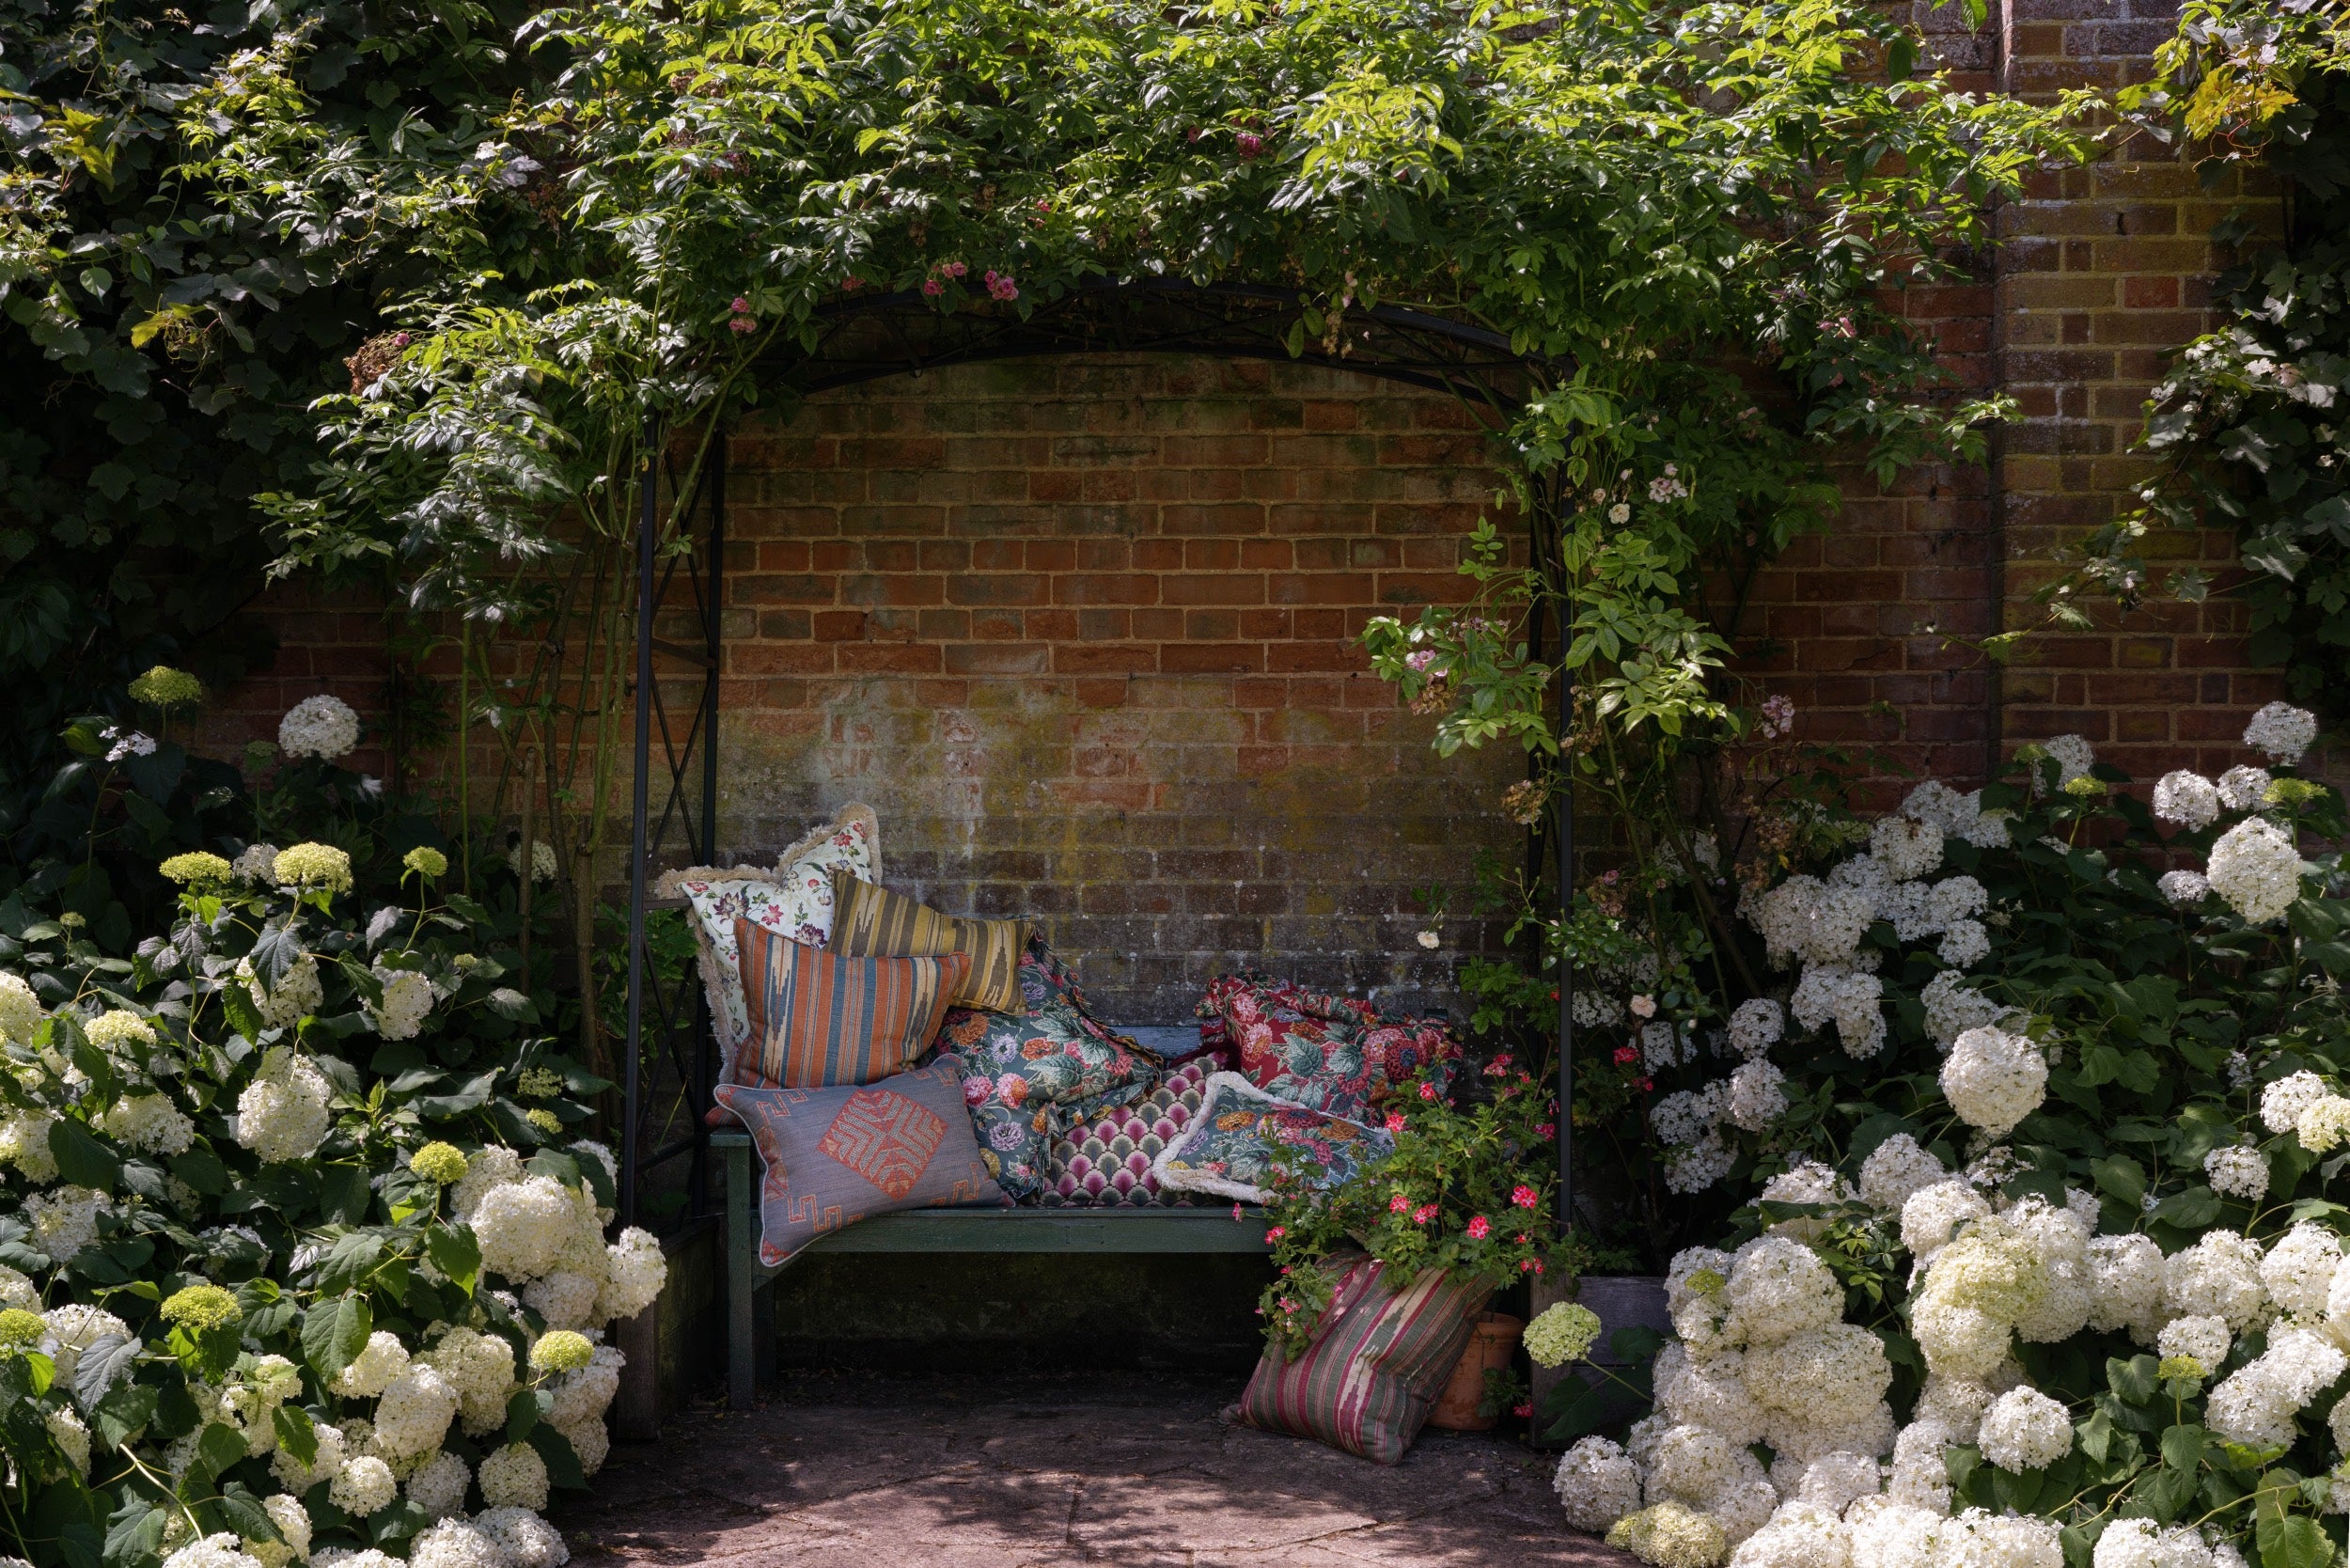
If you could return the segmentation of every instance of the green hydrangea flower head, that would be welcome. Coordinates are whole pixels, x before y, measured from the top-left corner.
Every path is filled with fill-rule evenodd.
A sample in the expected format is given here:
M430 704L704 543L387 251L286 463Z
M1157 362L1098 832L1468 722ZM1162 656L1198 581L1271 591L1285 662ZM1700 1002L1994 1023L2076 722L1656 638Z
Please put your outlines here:
M199 679L191 673L159 664L133 680L128 686L129 695L136 701L163 710L197 706L204 700L205 689Z
M2077 799L2087 799L2101 798L2109 792L2108 785L2086 774L2067 781L2063 787L2065 794Z
M40 1314L20 1308L12 1308L0 1311L0 1346L13 1350L29 1348L39 1344L47 1332L47 1326Z
M448 868L447 858L441 851L428 846L416 846L408 851L402 860L403 870L428 879L436 879L446 874Z
M151 1027L135 1013L116 1009L86 1024L84 1031L90 1043L102 1049L115 1049L126 1044L152 1047L157 1038Z
M2163 1380L2178 1380L2200 1381L2208 1375L2208 1371L2200 1358L2186 1354L2163 1357L2157 1366L2157 1377Z
M532 1109L526 1113L525 1119L532 1127L550 1137L559 1136L562 1131L562 1122L554 1113L541 1107Z
M530 1364L542 1372L566 1372L589 1366L593 1356L593 1345L583 1334L568 1330L556 1330L544 1335L530 1351Z
M272 875L280 886L337 893L349 892L354 885L349 854L337 847L315 842L303 842L278 852Z
M200 1333L232 1325L241 1322L243 1314L232 1293L220 1286L206 1284L184 1288L164 1300L159 1312L165 1322L186 1327L192 1332Z
M523 1070L519 1076L518 1091L523 1097L540 1099L554 1097L563 1091L564 1082L561 1074L550 1069L539 1067Z
M2272 780L2264 793L2263 804L2268 808L2296 810L2324 799L2327 792L2324 786L2303 778L2294 777L2280 777Z
M1529 1324L1523 1338L1529 1357L1540 1367L1554 1368L1585 1358L1602 1329L1601 1319L1587 1308L1570 1303L1558 1303L1545 1309Z
M446 1186L462 1180L469 1170L469 1161L462 1152L448 1142L436 1140L420 1147L410 1155L410 1168L419 1177L439 1185Z
M162 862L158 869L160 874L172 882L196 886L227 883L234 872L230 862L218 855L198 851L174 855Z

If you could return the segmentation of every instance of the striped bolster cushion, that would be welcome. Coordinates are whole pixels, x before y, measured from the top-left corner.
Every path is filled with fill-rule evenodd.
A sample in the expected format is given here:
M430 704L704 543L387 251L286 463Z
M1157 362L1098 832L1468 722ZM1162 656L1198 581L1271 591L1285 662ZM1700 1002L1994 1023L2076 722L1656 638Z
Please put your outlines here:
M1024 1011L1026 1004L1019 980L1019 963L1027 944L1027 923L1014 919L985 919L950 917L844 871L834 875L835 917L828 950L854 956L964 954L970 959L968 973L952 998L954 1004L1002 1012Z
M870 1083L910 1068L933 1041L970 961L962 953L934 957L849 957L803 944L744 919L735 924L749 1026L748 1036L734 1060L727 1081L744 1087L798 1089Z
M1295 1360L1283 1360L1277 1350L1266 1351L1240 1401L1239 1420L1257 1429L1309 1437L1385 1465L1402 1461L1467 1344L1473 1325L1492 1292L1484 1285L1432 1268L1399 1283L1378 1261L1355 1254L1330 1260L1323 1265L1339 1273L1333 1297L1307 1351Z

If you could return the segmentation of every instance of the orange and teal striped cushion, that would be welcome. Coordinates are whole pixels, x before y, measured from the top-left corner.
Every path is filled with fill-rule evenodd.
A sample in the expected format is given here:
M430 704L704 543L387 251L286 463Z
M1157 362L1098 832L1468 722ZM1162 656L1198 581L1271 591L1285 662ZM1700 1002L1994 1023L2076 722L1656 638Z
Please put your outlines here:
M928 1049L971 962L962 953L932 957L850 957L809 947L744 920L736 921L736 933L749 1026L748 1037L735 1057L728 1081L746 1087L796 1089L870 1083L908 1069Z
M1383 1464L1398 1464L1410 1447L1467 1343L1475 1319L1491 1294L1490 1287L1434 1268L1399 1279L1381 1262L1359 1254L1327 1261L1322 1265L1338 1274L1333 1296L1305 1354L1292 1361L1268 1349L1238 1405L1240 1421L1257 1429L1309 1437Z

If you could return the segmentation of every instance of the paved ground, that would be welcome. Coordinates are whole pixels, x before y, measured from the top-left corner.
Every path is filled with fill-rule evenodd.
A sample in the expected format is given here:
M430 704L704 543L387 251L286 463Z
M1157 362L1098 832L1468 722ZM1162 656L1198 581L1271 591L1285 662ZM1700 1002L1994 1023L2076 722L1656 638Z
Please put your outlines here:
M1505 1441L1429 1431L1400 1467L1381 1467L1309 1442L1226 1427L1217 1415L1237 1387L1124 1375L1041 1380L1010 1371L1000 1379L801 1377L748 1417L700 1408L672 1424L659 1445L617 1446L590 1497L557 1513L582 1568L611 1562L775 1564L782 1568L1628 1568L1633 1560L1565 1529L1547 1484L1550 1463ZM1023 1385L1023 1398L1005 1400L1005 1384Z

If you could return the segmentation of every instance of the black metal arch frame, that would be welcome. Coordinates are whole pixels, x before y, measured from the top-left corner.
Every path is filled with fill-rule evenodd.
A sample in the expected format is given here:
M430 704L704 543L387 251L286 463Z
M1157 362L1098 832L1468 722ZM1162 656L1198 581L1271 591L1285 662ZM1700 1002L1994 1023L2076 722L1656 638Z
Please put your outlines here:
M1155 353L1314 364L1447 393L1490 414L1496 426L1571 367L1516 349L1506 336L1481 326L1389 305L1347 311L1308 332L1308 306L1298 291L1268 286L1146 279L1085 284L1022 314L995 304L947 313L912 290L845 299L818 316L811 334L760 364L761 387L796 397L965 363L1049 356ZM663 548L659 473L641 475L627 996L619 1195L622 1223L636 1223L646 1174L688 1159L682 1184L689 1215L709 1212L706 1122L713 1052L707 1000L690 965L676 986L662 986L646 961L648 894L674 851L708 865L717 858L718 741L726 521L726 444L721 431L679 517L687 520L682 548ZM1549 829L1562 914L1573 898L1573 791L1568 779ZM1572 968L1559 986L1559 1093L1562 1112L1574 1100ZM1571 1115L1557 1117L1561 1232L1570 1226L1574 1204ZM656 659L689 682L699 669L698 698L676 709L663 697ZM697 648L655 635L656 618L691 615L701 635ZM1560 732L1573 690L1562 669ZM1536 540L1556 522L1536 514ZM682 572L682 604L670 604ZM1543 657L1539 623L1532 651Z

